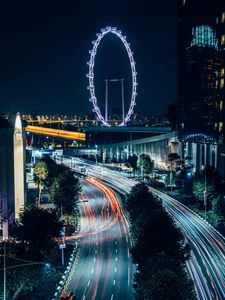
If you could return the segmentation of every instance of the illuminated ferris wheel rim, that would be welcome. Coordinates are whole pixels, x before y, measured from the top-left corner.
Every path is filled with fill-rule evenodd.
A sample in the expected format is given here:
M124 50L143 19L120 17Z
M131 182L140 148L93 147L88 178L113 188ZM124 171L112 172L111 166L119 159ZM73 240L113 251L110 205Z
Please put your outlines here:
M130 104L129 109L124 119L121 124L118 125L120 126L124 126L129 121L135 105L136 103L135 101L137 93L136 91L137 87L137 80L136 76L137 74L134 60L132 51L131 51L129 43L126 40L126 36L122 35L122 32L115 27L112 27L108 26L108 27L101 29L101 33L97 33L97 40L92 42L93 44L93 48L88 52L91 54L90 59L87 64L89 65L89 74L88 72L87 76L89 79L89 86L87 87L90 91L91 98L89 99L93 104L94 108L93 110L97 115L102 124L106 126L110 126L110 125L105 119L102 115L97 103L97 99L95 94L94 77L94 71L95 57L97 53L97 49L102 39L106 34L111 33L116 35L122 42L124 46L125 47L129 58L132 75L132 92Z

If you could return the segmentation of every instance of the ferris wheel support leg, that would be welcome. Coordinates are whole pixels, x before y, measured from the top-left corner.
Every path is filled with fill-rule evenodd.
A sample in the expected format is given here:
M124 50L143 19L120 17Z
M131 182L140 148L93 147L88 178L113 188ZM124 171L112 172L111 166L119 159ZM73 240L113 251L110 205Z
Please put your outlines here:
M108 122L108 79L105 79L105 121Z

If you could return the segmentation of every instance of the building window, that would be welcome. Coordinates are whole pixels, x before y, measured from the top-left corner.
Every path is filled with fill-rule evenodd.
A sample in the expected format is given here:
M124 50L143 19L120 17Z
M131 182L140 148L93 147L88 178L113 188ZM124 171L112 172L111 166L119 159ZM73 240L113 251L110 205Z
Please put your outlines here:
M182 0L182 5L184 6L186 4L186 0Z
M218 41L216 37L216 34L211 26L205 25L199 25L201 26L196 26L192 28L192 40L190 46L207 47L216 48L217 50L218 45Z
M214 124L214 129L217 130L217 123Z
M225 21L225 13L224 11L221 15L221 23L224 23Z
M223 123L221 122L219 122L219 131L220 133L223 129Z
M220 77L224 77L224 68L221 68L219 71L219 75Z
M225 35L224 33L221 37L221 45L225 45Z
M224 110L223 109L223 101L221 99L220 104L220 111Z
M223 144L224 137L223 134L220 134L219 139L219 144Z
M220 89L223 89L224 87L224 78L220 79Z

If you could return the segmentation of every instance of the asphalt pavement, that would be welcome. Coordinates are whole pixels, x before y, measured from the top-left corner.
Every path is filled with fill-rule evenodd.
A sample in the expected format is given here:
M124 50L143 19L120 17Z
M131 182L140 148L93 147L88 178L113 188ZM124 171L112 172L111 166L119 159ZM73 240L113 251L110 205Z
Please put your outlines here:
M67 287L67 293L72 291L76 300L80 299L84 300L89 299L109 300L122 299L133 300L133 289L132 284L134 269L129 251L130 239L127 224L118 204L116 194L108 188L98 182L89 182L82 180L83 193L81 199L80 205L81 215L81 222L80 231L77 235L68 238L66 243L72 243L77 239L80 250L80 254L79 261L76 268L70 276L70 281Z

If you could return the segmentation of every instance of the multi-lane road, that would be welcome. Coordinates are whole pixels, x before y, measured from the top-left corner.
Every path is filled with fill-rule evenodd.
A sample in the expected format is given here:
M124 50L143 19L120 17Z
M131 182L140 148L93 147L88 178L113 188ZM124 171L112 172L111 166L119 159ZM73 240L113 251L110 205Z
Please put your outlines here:
M97 299L101 300L129 299L133 299L133 290L132 283L134 270L129 251L130 242L128 229L119 205L115 192L105 186L98 181L89 179L88 181L82 180L83 191L80 203L81 218L80 229L78 234L67 239L67 243L73 243L75 239L78 240L79 250L79 257L77 266L70 275L64 291L66 293L73 292L76 300Z
M197 295L199 299L209 300L214 299L225 299L225 239L219 234L206 222L186 207L171 197L154 189L150 188L152 192L160 197L163 201L164 206L168 212L174 219L183 232L187 240L190 244L192 252L191 258L187 263L187 270L194 281ZM137 182L131 179L129 179L118 173L107 169L101 166L91 165L80 160L76 160L77 164L84 164L89 176L93 176L106 182L121 192L128 193ZM64 159L64 163L69 165L69 160Z

